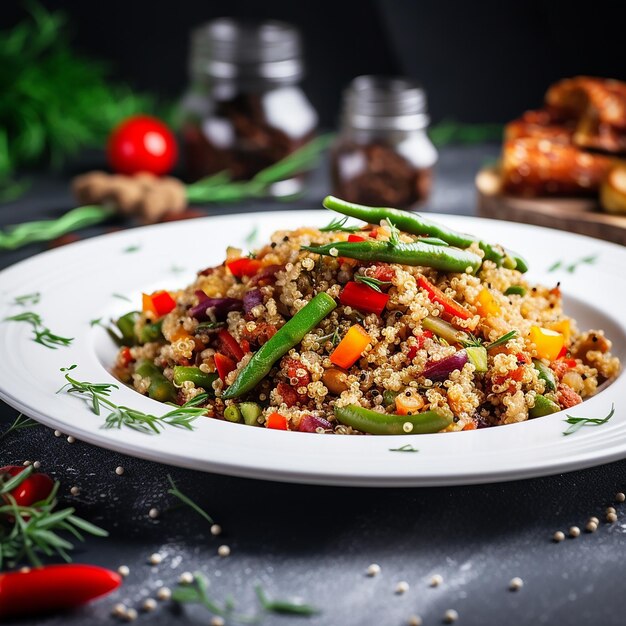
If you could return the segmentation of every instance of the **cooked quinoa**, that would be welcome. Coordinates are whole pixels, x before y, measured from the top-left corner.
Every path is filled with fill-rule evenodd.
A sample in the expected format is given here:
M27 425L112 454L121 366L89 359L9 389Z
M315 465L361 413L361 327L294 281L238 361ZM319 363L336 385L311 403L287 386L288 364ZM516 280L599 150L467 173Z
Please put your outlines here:
M162 317L148 306L134 318L134 339L120 349L113 374L143 394L151 394L153 380L146 373L145 362L174 390L171 400L181 405L196 399L211 418L241 421L237 407L243 402L259 407L252 421L259 426L323 433L354 434L361 432L336 420L336 409L351 405L390 415L408 415L434 412L448 419L445 431L467 430L526 421L538 413L538 399L557 410L569 408L595 393L599 385L617 375L621 364L611 353L611 343L600 329L582 330L563 312L560 288L529 284L521 273L485 259L476 274L440 272L428 267L364 261L303 251L301 247L347 241L348 232L325 232L305 226L293 231L279 231L247 261L244 251L229 247L224 264L200 271L192 285L170 293L173 309ZM235 382L254 354L317 294L324 292L338 305L278 361L254 389L237 398L225 400L220 396ZM358 324L368 341L351 366L340 367L333 355L349 330ZM371 291L371 297L386 300L381 313L368 312L341 302L347 285L356 283ZM391 234L388 222L377 227L365 226L357 235L368 241L389 241ZM176 367L194 367L211 382L203 388L192 380L174 381ZM445 298L467 311L467 319L454 315L422 285L429 283L442 291ZM462 364L442 376L426 377L433 364L452 357ZM426 327L433 318L459 334L460 342L451 342ZM232 310L225 312L202 304L206 298L233 299ZM556 355L537 341L543 336L562 345ZM467 356L472 345L486 358L486 368ZM482 258L485 252L475 243L468 250ZM400 233L400 241L411 242L416 238ZM141 331L157 328L151 335Z

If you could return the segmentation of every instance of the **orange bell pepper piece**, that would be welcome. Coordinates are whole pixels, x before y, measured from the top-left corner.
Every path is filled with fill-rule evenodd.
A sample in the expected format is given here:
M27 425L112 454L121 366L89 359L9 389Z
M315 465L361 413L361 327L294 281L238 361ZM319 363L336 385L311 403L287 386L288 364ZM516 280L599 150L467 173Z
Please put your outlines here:
M553 330L537 326L531 326L529 336L530 341L535 345L538 358L545 358L551 361L556 360L565 343L565 339L563 334Z
M287 418L282 415L278 413L273 413L268 416L266 423L267 428L282 430L288 430L288 423Z
M445 295L439 288L434 285L423 276L418 276L418 285L427 292L429 299L434 302L441 304L445 312L453 316L459 317L461 319L466 320L472 317L470 312L454 300Z
M487 288L483 288L478 295L477 309L481 317L485 318L490 317L496 317L501 315L501 308L496 299Z
M142 308L144 312L150 312L159 318L171 312L176 306L176 302L168 292L164 290L157 291L150 295L146 294L142 294Z
M348 370L360 357L365 349L371 343L371 338L361 325L355 324L349 330L330 356L331 363Z

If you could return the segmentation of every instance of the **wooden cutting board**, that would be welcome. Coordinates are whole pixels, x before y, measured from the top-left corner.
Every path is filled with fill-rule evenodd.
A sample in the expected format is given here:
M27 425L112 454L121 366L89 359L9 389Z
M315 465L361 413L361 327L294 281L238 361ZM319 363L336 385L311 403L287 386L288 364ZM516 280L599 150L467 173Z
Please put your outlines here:
M503 195L500 191L500 176L496 167L485 167L477 175L475 181L478 194L478 216L541 226L577 233L626 245L626 216L616 216L601 211L597 200L585 198L543 198L531 199Z

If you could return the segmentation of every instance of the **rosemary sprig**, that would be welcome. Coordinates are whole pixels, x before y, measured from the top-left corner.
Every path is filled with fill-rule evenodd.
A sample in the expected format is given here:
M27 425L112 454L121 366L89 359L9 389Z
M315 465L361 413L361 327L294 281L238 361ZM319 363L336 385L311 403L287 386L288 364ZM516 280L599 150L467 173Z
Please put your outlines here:
M464 347L483 347L488 350L505 344L517 335L517 330L511 330L490 343L486 343L480 338L470 333L469 334L469 340L461 342Z
M354 277L355 282L361 283L366 285L374 290L382 293L381 286L391 285L393 283L390 281L382 281L375 278L360 274L355 274Z
M25 429L34 427L39 425L39 423L27 417L20 413L6 431L0 434L0 440L1 440L8 436L10 433Z
M177 498L182 502L187 505L195 511L211 524L215 523L209 514L190 498L179 490L172 477L168 473L167 477L171 487L167 493Z
M314 606L302 602L272 599L267 597L260 585L255 585L255 592L263 608L267 611L275 613L309 616L319 613L319 610Z
M593 255L590 255L579 259L568 264L561 260L556 261L555 263L548 268L548 272L553 272L559 269L563 269L571 274L577 270L579 265L585 264L590 265L594 264L597 260L598 256L597 254Z
M615 412L615 407L613 403L610 412L603 418L597 418L577 417L566 414L567 419L563 421L570 425L563 433L564 437L570 435L576 432L581 428L585 426L599 426L608 422L613 416Z
M32 293L19 296L14 298L14 304L17 305L24 306L31 305L35 305L39 303L41 296L40 292L36 292Z
M340 339L339 330L338 326L333 332L322 336L317 339L317 342L320 344L330 340L333 346L338 345Z
M52 333L49 328L45 327L41 318L38 314L31 311L29 311L5 318L5 321L14 321L28 323L33 327L33 341L51 349L57 349L58 346L66 347L72 344L73 338L64 337Z
M169 426L193 430L192 422L198 417L206 414L206 409L191 407L177 407L161 416L157 416L114 403L109 397L112 391L119 388L116 384L108 383L93 383L77 380L70 376L69 372L75 369L77 365L73 365L67 368L61 368L67 383L57 393L64 392L69 394L76 393L84 396L86 400L90 403L92 412L99 416L103 405L111 410L106 417L103 425L104 429L127 427L146 434L160 434L163 427Z
M199 604L215 615L231 619L241 623L254 623L259 620L256 616L240 614L235 613L235 607L232 598L227 598L222 607L217 601L210 598L208 591L209 584L205 576L199 572L195 572L192 585L180 585L172 592L172 600L181 604Z
M389 451L396 452L419 452L419 449L414 448L411 444L406 444L397 448L389 449Z
M249 234L245 237L245 241L249 247L250 246L253 245L256 241L258 237L259 232L259 228L257 224L255 224Z
M352 233L357 232L361 230L361 226L345 226L348 220L348 216L338 219L333 219L330 223L323 227L318 229L322 232L345 232Z
M400 244L400 237L399 239L400 232L398 228L387 218L385 221L390 234L389 235L389 241L392 246L396 246Z
M464 144L468 145L490 141L498 142L502 139L503 125L496 123L481 123L473 124L457 122L453 120L444 120L430 128L429 135L434 144L439 147L451 144Z
M60 483L56 482L48 496L43 500L30 506L18 505L10 493L30 476L33 470L32 465L13 477L0 476L0 515L0 570L6 562L17 563L26 558L33 566L41 566L40 554L49 557L58 555L66 561L72 561L68 553L74 548L72 543L57 533L64 532L71 534L80 541L85 541L81 531L95 536L108 537L107 531L73 514L76 510L72 507L56 511L56 496Z

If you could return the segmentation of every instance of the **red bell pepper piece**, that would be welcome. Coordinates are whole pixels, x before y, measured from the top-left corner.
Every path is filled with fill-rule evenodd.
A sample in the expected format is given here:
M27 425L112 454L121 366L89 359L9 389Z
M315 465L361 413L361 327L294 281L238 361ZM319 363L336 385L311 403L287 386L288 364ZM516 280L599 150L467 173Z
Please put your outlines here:
M257 274L262 265L261 261L254 259L244 257L242 258L227 262L226 265L233 275L240 278L244 276L252 277Z
M350 306L360 311L370 313L375 313L381 315L389 299L389 295L375 290L365 284L351 281L346 284L339 297L340 302L345 306Z
M4 494L3 498L8 502L7 495L11 495L15 501L17 505L28 507L48 497L54 485L54 482L51 477L43 473L33 473L24 480L8 494ZM0 469L0 475L6 474L12 477L16 476L26 469L24 466L5 466Z
M278 413L273 413L268 416L266 424L267 428L282 430L288 430L288 423L287 418Z
M70 609L109 593L121 585L121 578L117 573L98 566L78 564L63 564L39 567L29 570L0 574L0 618L23 616Z
M217 371L219 376L222 381L224 381L227 375L236 368L236 363L227 356L217 352L214 356L214 360Z
M167 291L161 290L150 295L146 294L143 294L142 307L144 312L153 312L157 317L161 317L171 312L176 306L176 302Z
M235 339L226 329L220 329L217 334L220 343L224 352L225 352L235 360L235 362L239 362L244 357L244 352L237 341Z
M355 234L349 234L348 238L348 242L362 242L366 240L365 238Z
M439 288L434 285L423 276L418 276L418 285L427 292L429 299L434 302L441 304L445 312L453 316L459 317L461 319L466 320L473 316L470 312L454 300L445 295Z

